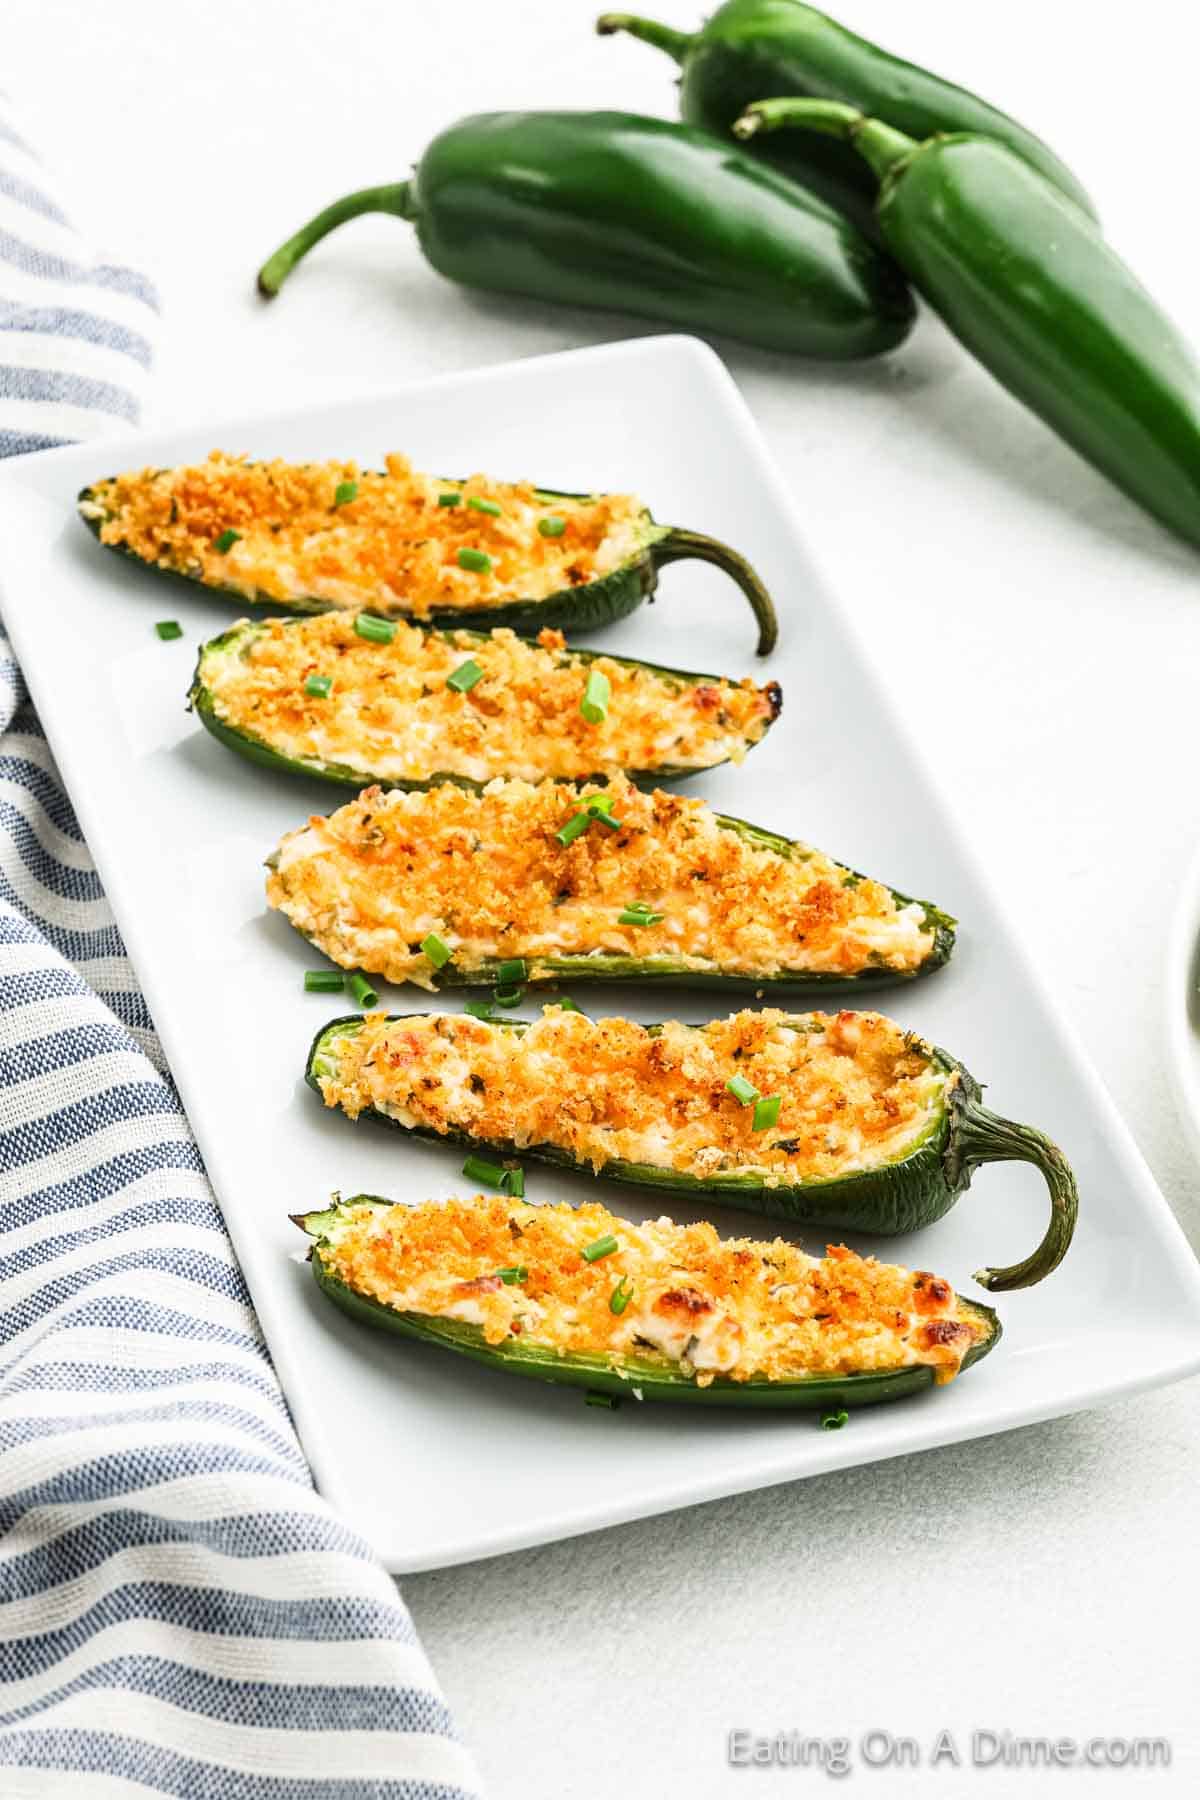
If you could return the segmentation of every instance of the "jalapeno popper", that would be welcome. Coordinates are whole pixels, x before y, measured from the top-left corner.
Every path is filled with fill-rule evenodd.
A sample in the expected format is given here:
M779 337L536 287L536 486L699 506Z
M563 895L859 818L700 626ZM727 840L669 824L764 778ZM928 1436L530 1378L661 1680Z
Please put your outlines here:
M654 593L660 569L675 560L696 559L718 565L742 589L758 622L760 655L772 649L778 631L771 599L752 567L731 548L701 533L657 524L639 498L628 494L569 495L479 475L458 481L417 472L402 455L388 455L382 472L363 470L353 461L300 464L257 462L216 451L202 465L133 471L98 481L79 494L80 514L102 544L157 569L236 596L239 600L303 614L339 610L446 625L505 625L534 634L544 626L595 627L622 617Z
M886 1234L909 1232L945 1215L981 1163L1016 1160L1032 1163L1046 1180L1052 1210L1042 1243L1021 1264L976 1273L980 1284L994 1290L1028 1286L1052 1272L1070 1245L1078 1206L1074 1179L1062 1154L1040 1131L999 1118L981 1104L978 1084L956 1060L877 1013L744 1012L696 1028L677 1022L646 1026L618 1018L597 1020L548 1006L536 1022L488 1021L468 1015L358 1016L336 1020L319 1033L310 1052L306 1078L326 1103L351 1117L375 1116L418 1136L538 1159L642 1186L719 1195L730 1204L799 1221Z
M452 1200L407 1207L360 1195L295 1220L315 1240L311 1260L317 1281L330 1300L358 1320L448 1348L509 1372L632 1399L814 1408L872 1405L947 1382L991 1351L1001 1333L993 1310L962 1298L938 1276L879 1263L836 1245L819 1259L784 1241L722 1240L710 1224L676 1225L666 1218L638 1226L596 1205L535 1207L510 1198Z
M721 987L734 992L871 984L912 978L940 966L952 951L954 921L937 909L856 874L817 850L711 811L703 801L657 790L646 794L621 776L604 787L497 780L478 794L447 785L416 794L370 789L328 817L316 816L284 838L268 862L267 899L305 936L341 967L428 988L574 980L630 980Z
M344 785L419 788L443 781L478 787L499 776L585 780L620 770L640 780L686 775L743 758L763 737L782 708L780 687L681 671L567 646L560 632L543 628L535 643L501 627L489 633L429 630L368 615L331 613L312 618L242 621L203 647L189 698L203 725L227 746L260 763Z

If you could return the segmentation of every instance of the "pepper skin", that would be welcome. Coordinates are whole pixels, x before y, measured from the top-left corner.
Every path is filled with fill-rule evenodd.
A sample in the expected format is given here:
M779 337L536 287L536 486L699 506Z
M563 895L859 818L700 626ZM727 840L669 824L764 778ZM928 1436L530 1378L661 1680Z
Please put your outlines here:
M616 112L509 113L474 115L445 130L431 143L410 181L359 191L328 207L277 250L259 273L259 291L271 297L297 261L328 231L363 212L389 212L414 224L425 257L440 274L465 285L647 316L703 333L725 334L765 348L830 359L862 358L888 351L905 339L914 319L914 303L896 268L845 219L745 152L689 126Z
M1124 492L1188 542L1200 546L1200 359L1089 218L1011 152L989 139L961 134L917 142L886 125L831 102L779 100L752 105L735 128L741 133L799 125L835 134L859 150L882 183L877 213L883 241L917 288L960 340L997 379Z
M997 138L1090 213L1091 201L1072 173L1036 135L971 92L892 55L801 0L728 0L692 35L624 12L605 14L596 23L601 36L623 31L665 50L681 65L680 110L684 120L723 135L749 103L767 94L823 97L850 104L921 140L938 132L973 132ZM790 132L781 141L755 147L774 166L843 211L872 236L876 182L869 169L841 144Z

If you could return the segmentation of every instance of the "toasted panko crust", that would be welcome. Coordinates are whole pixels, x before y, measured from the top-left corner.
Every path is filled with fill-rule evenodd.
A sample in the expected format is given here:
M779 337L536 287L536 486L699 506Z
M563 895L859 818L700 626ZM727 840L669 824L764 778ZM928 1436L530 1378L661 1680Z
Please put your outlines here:
M82 509L98 523L101 543L128 550L146 562L255 599L289 603L306 597L327 606L425 618L435 609L476 610L516 597L534 600L593 581L629 558L645 538L648 516L642 503L630 494L547 499L529 482L505 483L479 473L456 483L416 471L402 454L387 455L383 471L362 470L354 460L294 465L281 460L261 462L215 450L204 464L128 472L96 483ZM493 561L486 572L461 568L456 560L459 549L483 550ZM566 522L561 536L542 536L537 521L553 514ZM471 498L501 507L500 517L470 507ZM353 482L355 498L338 505L337 490ZM460 505L439 507L439 494L460 493ZM228 530L241 535L225 549L216 546Z
M514 1199L482 1196L405 1207L350 1206L320 1250L324 1268L356 1291L400 1312L477 1324L490 1346L512 1339L558 1351L657 1362L708 1386L717 1374L736 1380L851 1374L930 1364L938 1381L951 1380L971 1346L990 1333L982 1317L941 1278L861 1257L843 1246L829 1246L826 1258L814 1258L786 1240L721 1239L709 1222L682 1226L664 1218L640 1225L614 1215L600 1204L535 1206ZM582 1256L583 1248L611 1234L617 1250L591 1263ZM610 1302L619 1282L629 1294L624 1311L614 1315ZM524 1280L502 1281L499 1269L524 1272Z
M433 633L401 622L388 645L364 640L350 614L332 612L301 620L267 619L243 640L206 650L198 673L218 721L292 759L315 759L359 770L365 781L424 782L443 774L481 783L499 777L581 779L619 769L705 768L726 760L740 761L761 738L780 706L778 685L757 686L752 680L687 682L605 656L582 658L568 649L561 632L544 628L535 644L502 627L482 638L466 631ZM585 719L580 705L590 670L604 674L612 689L608 714L596 724ZM484 674L465 694L447 685L448 677L469 660ZM304 686L311 675L331 680L329 695L313 697Z
M617 775L604 787L496 780L480 794L447 785L414 794L367 789L356 800L286 836L273 857L267 882L268 901L337 963L395 981L432 987L435 969L420 945L429 932L442 938L460 971L520 956L536 978L544 958L591 953L679 959L687 969L767 977L783 971L848 975L879 967L901 974L917 971L935 942L921 903L899 904L889 888L852 874L819 851L802 846L790 857L724 827L703 800L657 791L647 794ZM594 795L608 796L619 831L595 822L565 847L556 834ZM651 925L621 923L620 914L633 901L664 915Z
M335 1068L317 1077L324 1101L355 1117L371 1107L411 1127L499 1144L556 1146L597 1171L614 1158L709 1178L719 1174L753 1169L771 1186L838 1176L896 1160L937 1128L954 1073L948 1073L930 1046L876 1012L788 1015L776 1010L746 1011L693 1028L672 1020L656 1030L619 1018L594 1019L548 1006L522 1034L466 1014L415 1015L391 1020L382 1013L367 1014L359 1030L332 1038L327 1053ZM780 1114L773 1128L754 1131L754 1105L741 1105L725 1084L740 1074L763 1096L781 1096Z

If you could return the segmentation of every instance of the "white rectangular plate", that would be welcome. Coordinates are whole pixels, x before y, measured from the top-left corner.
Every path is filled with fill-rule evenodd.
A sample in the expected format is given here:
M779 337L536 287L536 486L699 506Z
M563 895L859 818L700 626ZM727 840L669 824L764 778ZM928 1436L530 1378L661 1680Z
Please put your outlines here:
M753 1487L1006 1429L1179 1377L1200 1366L1200 1280L1185 1241L1107 1096L1038 985L836 600L811 563L785 491L735 387L714 354L689 339L653 338L425 382L359 401L28 457L0 471L0 578L5 618L159 1028L320 1487L398 1572L467 1560ZM935 899L963 921L959 949L947 971L870 1000L954 1051L988 1086L995 1108L1049 1130L1074 1162L1082 1195L1081 1228L1064 1266L1043 1286L999 1300L1006 1336L994 1355L950 1388L857 1414L842 1433L822 1433L812 1416L626 1406L615 1413L584 1407L578 1393L519 1381L355 1327L319 1298L286 1215L322 1203L333 1188L414 1200L461 1190L460 1158L324 1111L300 1081L312 1033L342 1006L301 991L313 954L262 901L262 859L285 830L338 802L336 791L257 769L228 754L183 709L198 642L228 625L237 607L154 576L98 549L74 514L76 489L113 467L197 461L213 447L294 459L354 456L368 464L399 448L423 467L531 477L558 488L637 490L660 518L725 537L755 561L778 597L783 636L768 670L785 688L783 719L742 770L722 769L693 787L722 808L811 841L906 891ZM612 649L697 669L755 673L752 618L736 590L714 571L685 565L666 572L658 602L603 636ZM985 1168L946 1220L918 1237L859 1246L944 1273L971 1295L973 1268L1016 1260L1042 1235L1046 1196L1029 1168ZM529 1166L532 1198L596 1196L595 1185ZM583 1004L653 1019L664 1000L578 989ZM698 1022L722 1004L702 993L671 996L677 1015ZM719 1229L771 1235L775 1225L714 1209ZM608 1185L599 1197L639 1218L662 1210ZM160 644L152 622L175 615L186 640ZM383 994L394 1010L426 1003L413 990Z

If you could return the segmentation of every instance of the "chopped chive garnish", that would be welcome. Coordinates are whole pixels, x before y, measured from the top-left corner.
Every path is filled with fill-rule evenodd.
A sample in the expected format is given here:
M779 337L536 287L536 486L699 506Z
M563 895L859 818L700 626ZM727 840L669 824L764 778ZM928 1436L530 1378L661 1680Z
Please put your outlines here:
M438 934L431 932L422 939L420 945L421 950L434 967L440 969L452 959L452 951Z
M355 500L358 494L358 481L345 481L338 484L335 491L334 506L338 508Z
M519 985L507 985L494 988L493 998L494 1004L505 1009L511 1009L521 1004L524 997L524 988Z
M589 797L587 803L587 811L594 817L610 814L614 803L613 797L609 794L604 793Z
M313 674L306 679L304 686L305 693L311 697L318 698L327 698L332 690L332 677Z
M472 496L467 499L467 507L490 516L498 517L502 516L502 508L493 501L480 497Z
M505 1168L503 1191L512 1197L523 1198L525 1193L524 1172L520 1167Z
M598 823L613 831L620 831L623 827L622 822L607 811L592 811L589 807L589 816Z
M633 1289L631 1280L627 1275L623 1275L618 1282L610 1297L609 1305L611 1314L619 1316L624 1312L632 1296Z
M566 528L566 519L556 515L549 515L539 519L537 527L539 534L548 538L556 538L562 536Z
M848 1412L843 1409L824 1411L820 1417L821 1428L825 1430L835 1430L840 1429L848 1423Z
M613 1410L619 1409L620 1401L619 1397L596 1390L585 1390L585 1405Z
M457 562L462 569L474 572L484 573L489 571L492 566L492 558L485 552L476 548L464 547L457 550Z
M484 671L475 659L468 659L459 665L447 678L446 686L457 692L465 693L471 690L484 676Z
M781 1095L774 1095L759 1099L756 1103L752 1123L752 1129L757 1132L770 1128L777 1124L781 1108Z
M584 1247L581 1253L583 1258L589 1264L615 1253L619 1247L617 1238L611 1234L606 1234Z
M306 970L304 977L304 991L309 992L339 992L345 989L345 976L342 971L335 969Z
M481 1001L470 1001L465 1004L464 1012L471 1016L487 1022L495 1022L494 1010L491 1002Z
M524 1285L528 1279L528 1268L524 1265L513 1265L498 1269L496 1273L505 1285Z
M377 643L390 643L395 639L396 627L393 622L368 613L361 613L355 617L354 628L357 635L366 640Z
M232 528L227 528L216 539L213 547L218 553L225 554L235 542L241 540L242 534Z
M156 634L160 640L169 641L183 637L183 630L177 621L173 620L158 621L155 625Z
M547 1003L563 1011L576 1013L583 1016L582 1010L570 996L564 996Z
M446 492L439 495L437 503L439 507L450 508L459 506L462 502L462 495L458 492Z
M582 809L571 816L555 835L559 843L566 847L587 830L592 821L592 817L586 809Z
M378 995L364 975L360 972L355 972L347 978L346 984L357 1005L372 1010L378 1003Z
M747 1079L739 1074L729 1079L726 1084L726 1089L743 1107L759 1101L760 1097L759 1090Z
M636 902L625 906L618 915L618 923L638 927L648 927L658 924L665 918L665 914L653 911L644 903Z
M496 970L496 980L498 985L509 985L523 982L527 975L527 966L525 960L521 958L502 960Z
M584 717L589 723L598 724L607 717L609 703L611 696L611 687L608 677L601 671L593 669L589 672L580 709Z
M462 1170L464 1176L498 1192L504 1192L505 1180L508 1173L503 1166L471 1154L464 1163Z

